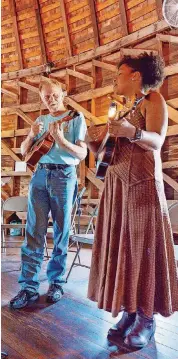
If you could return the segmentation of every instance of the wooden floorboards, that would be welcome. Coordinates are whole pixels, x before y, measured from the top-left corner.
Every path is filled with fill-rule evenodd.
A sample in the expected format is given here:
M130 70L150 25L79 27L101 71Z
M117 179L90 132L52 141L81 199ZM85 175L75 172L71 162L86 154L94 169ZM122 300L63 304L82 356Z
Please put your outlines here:
M50 305L45 302L45 296L48 286L47 279L45 274L47 262L43 262L43 266L40 276L41 280L40 291L40 301L30 307L17 311L13 311L8 308L8 302L15 295L19 289L17 281L19 273L20 261L19 250L7 250L7 254L2 256L2 350L9 352L9 359L109 359L113 358L130 359L178 359L178 312L168 318L156 316L157 327L155 338L151 341L147 347L141 350L133 351L128 350L121 339L110 344L106 339L108 328L119 319L113 319L110 314L98 309L96 304L87 299L87 286L89 270L84 268L74 268L67 284L64 286L65 294L59 303ZM81 256L85 263L89 265L91 258L91 249L84 249ZM73 253L69 253L68 260L68 269L73 257Z

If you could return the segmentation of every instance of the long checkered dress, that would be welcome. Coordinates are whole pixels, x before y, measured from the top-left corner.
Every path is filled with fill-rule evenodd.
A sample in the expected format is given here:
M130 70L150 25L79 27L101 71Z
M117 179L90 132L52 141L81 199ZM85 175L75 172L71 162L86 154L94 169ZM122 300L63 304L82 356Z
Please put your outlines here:
M164 316L168 316L178 309L178 282L173 245L173 240L164 189L160 151L148 151L142 148L136 143L130 143L128 139L124 138L119 140L119 147L115 157L114 164L110 166L107 172L104 189L101 199L96 229L89 283L88 296L91 300L98 302L98 307L110 312L115 318L123 308L129 312L134 312L140 307L147 316L151 316L154 312L158 312ZM139 108L127 119L135 126L145 129L145 120L142 115Z

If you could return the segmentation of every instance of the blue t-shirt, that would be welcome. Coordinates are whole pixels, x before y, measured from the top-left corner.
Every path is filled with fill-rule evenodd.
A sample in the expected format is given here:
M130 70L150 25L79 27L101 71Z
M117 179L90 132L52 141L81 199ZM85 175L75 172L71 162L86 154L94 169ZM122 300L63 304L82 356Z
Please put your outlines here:
M80 111L78 116L74 119L68 122L63 122L61 126L64 132L64 137L70 142L74 144L79 140L84 141L87 128L85 120L83 115ZM69 153L62 148L55 142L52 147L47 154L42 156L39 162L40 163L64 164L72 165L76 165L81 161ZM59 116L55 117L50 114L42 115L37 118L35 122L43 122L44 127L43 131L35 137L35 141L46 131L48 131L48 124L64 118L70 112L68 111L63 114Z

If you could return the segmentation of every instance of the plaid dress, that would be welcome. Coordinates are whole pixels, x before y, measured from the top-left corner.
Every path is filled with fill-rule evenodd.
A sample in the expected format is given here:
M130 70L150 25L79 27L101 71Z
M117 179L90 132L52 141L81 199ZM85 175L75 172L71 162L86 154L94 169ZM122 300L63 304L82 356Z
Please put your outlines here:
M142 148L136 143L131 143L126 137L118 140L118 150L115 154L114 163L108 169L105 180L105 184L100 203L94 242L88 292L88 298L99 303L98 307L110 312L115 318L122 309L134 313L138 308L142 309L145 315L151 317L154 311L169 317L173 312L178 310L178 281L171 228L164 188L162 173L162 167L160 151L149 151ZM135 112L127 118L130 123L142 129L147 126L138 106Z

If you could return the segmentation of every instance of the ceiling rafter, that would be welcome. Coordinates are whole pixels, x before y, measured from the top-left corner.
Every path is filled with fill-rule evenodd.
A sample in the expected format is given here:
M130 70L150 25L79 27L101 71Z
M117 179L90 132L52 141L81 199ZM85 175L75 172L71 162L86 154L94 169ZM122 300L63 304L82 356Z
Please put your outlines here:
M156 6L157 16L158 14L158 20L161 20L163 18L162 7L162 0L155 0Z
M69 31L67 20L67 18L65 6L64 0L60 0L61 15L62 15L64 30L65 38L67 46L68 55L71 56L72 56L72 49L70 36Z
M88 0L89 2L90 9L91 13L91 17L93 29L94 35L95 48L100 46L100 43L99 34L97 20L96 13L95 4L94 0Z
M15 0L9 0L9 7L11 12L13 23L14 34L15 36L16 47L18 55L18 60L20 69L23 69L23 60L21 47L20 43L20 39L18 29L17 18L16 9Z
M45 64L47 63L47 57L45 44L44 40L44 36L42 24L40 12L40 9L39 0L34 0L35 10L36 20L37 26L39 37L40 43L40 47L42 59L42 63Z
M127 36L129 32L128 31L127 18L126 13L125 4L124 0L119 0L119 6L121 18L121 22L123 31L123 35L126 36Z

